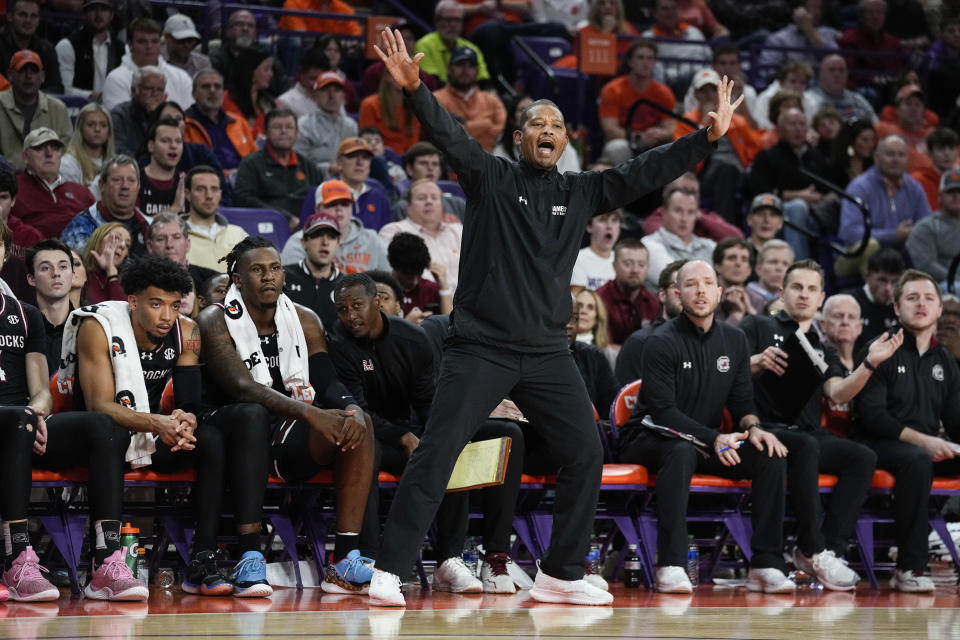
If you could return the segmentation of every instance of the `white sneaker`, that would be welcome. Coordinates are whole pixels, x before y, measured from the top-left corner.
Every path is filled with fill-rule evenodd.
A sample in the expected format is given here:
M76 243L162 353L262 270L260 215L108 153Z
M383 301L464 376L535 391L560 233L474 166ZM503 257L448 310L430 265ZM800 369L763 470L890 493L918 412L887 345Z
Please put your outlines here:
M432 587L434 591L445 591L457 593L483 593L484 585L470 570L463 562L460 557L447 558L434 572Z
M609 591L609 584L601 575L597 574L585 574L583 580L589 584L595 587L604 591Z
M785 575L781 570L774 568L751 568L748 573L746 587L751 591L769 593L793 593L796 589L796 584Z
M511 558L505 553L487 553L484 557L481 567L480 577L484 593L514 594L516 589L513 578L509 573L508 564Z
M378 606L392 606L405 607L405 599L400 589L401 585L401 580L397 575L374 568L374 572L370 584L368 593L370 604Z
M693 586L684 568L677 566L656 567L655 586L656 591L663 593L681 593L688 594L693 592Z
M831 550L824 550L808 558L799 549L795 547L793 557L794 565L800 570L814 577L826 588L835 591L845 591L854 590L861 577L848 567L846 560L840 558Z
M533 599L541 602L586 605L608 605L613 603L613 597L610 593L597 588L582 579L571 581L554 578L545 574L542 570L538 569L533 588L529 591Z
M896 569L890 581L890 587L900 592L923 593L933 592L935 588L933 581L928 577L914 574L912 570L905 571Z

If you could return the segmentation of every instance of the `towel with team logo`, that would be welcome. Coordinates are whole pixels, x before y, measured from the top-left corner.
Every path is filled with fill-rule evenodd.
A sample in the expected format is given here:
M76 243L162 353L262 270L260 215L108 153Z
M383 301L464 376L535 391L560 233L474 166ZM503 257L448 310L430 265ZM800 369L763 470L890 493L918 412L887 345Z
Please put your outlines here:
M83 317L94 317L100 324L109 340L115 387L115 402L140 413L150 413L150 404L130 317L129 304L124 301L108 301L75 309L70 315L65 325L63 334L60 367L58 374L59 387L69 393L73 392L76 369L76 345L79 326ZM156 451L154 434L140 432L133 434L124 459L134 468L149 466L152 461L151 455Z
M305 336L294 304L284 293L278 298L274 319L276 325L279 356L279 368L285 389L292 398L308 403L313 403L315 392L309 381L308 353ZM262 351L258 331L243 302L240 292L235 285L231 285L222 304L226 324L237 350L256 382L268 387L273 385L268 363Z
M17 297L6 282L0 277L0 294L8 296L12 298L17 299Z

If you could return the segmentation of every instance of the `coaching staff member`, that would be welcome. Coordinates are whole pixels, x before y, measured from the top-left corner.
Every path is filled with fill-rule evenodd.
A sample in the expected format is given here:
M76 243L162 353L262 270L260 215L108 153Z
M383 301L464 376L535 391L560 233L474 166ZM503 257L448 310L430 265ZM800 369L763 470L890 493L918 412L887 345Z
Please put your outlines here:
M437 102L419 80L419 54L411 60L398 33L384 30L378 54L407 96L407 104L419 120L426 138L439 148L457 174L467 199L455 310L433 406L420 443L409 462L392 505L369 594L373 605L405 606L398 575L406 575L437 509L459 452L498 403L508 395L533 425L541 425L554 461L559 467L551 547L543 557L531 596L540 601L592 605L611 604L612 595L583 581L583 559L588 547L601 480L602 454L589 399L566 342L565 326L572 312L568 285L586 223L593 212L613 210L669 182L705 158L728 127L735 104L730 104L730 85L724 80L719 88L719 107L710 126L607 171L560 175L555 167L568 142L562 112L550 101L535 102L521 115L521 131L514 131L514 142L521 147L522 159L516 163L487 154Z

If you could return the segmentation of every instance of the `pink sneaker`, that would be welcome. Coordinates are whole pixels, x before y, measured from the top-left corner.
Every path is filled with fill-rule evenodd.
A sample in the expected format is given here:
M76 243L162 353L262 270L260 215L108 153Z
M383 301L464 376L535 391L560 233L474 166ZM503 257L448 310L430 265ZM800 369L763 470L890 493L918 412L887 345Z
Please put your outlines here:
M0 603L9 599L9 593L7 588L1 584L0 585Z
M23 602L37 602L58 600L60 594L59 590L43 577L42 572L49 572L46 568L39 565L39 559L30 545L17 556L9 570L3 572L0 581L5 586L11 600Z
M84 595L89 598L101 600L146 601L149 594L147 587L135 578L130 569L125 563L126 547L122 547L106 559L100 567L93 571L91 580L84 590Z

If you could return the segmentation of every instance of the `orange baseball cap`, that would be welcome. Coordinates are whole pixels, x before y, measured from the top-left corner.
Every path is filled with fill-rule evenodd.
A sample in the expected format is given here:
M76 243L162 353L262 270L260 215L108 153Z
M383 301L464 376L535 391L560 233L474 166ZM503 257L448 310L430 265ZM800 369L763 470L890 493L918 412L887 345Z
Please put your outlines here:
M363 151L368 153L373 156L373 151L368 142L362 138L358 137L348 137L342 141L338 149L337 156L344 156L359 151Z
M348 185L342 181L338 180L329 180L322 183L316 192L315 201L315 205L328 205L336 201L347 200L354 203L354 198Z
M18 71L22 69L22 67L28 64L34 64L41 70L43 70L43 65L42 60L38 54L31 50L27 49L23 49L16 52L12 57L10 61L9 68Z
M321 74L315 81L314 87L315 91L331 84L336 84L343 88L344 82L340 75L333 71L328 71Z

